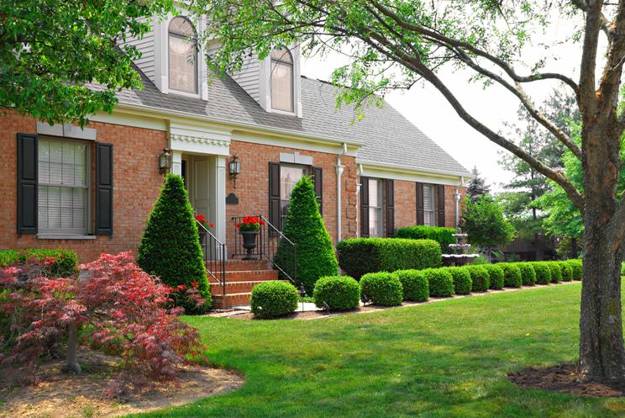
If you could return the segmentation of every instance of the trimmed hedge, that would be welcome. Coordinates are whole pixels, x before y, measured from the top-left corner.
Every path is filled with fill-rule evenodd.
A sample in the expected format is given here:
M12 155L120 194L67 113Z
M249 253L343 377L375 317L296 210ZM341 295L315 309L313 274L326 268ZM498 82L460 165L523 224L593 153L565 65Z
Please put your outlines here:
M454 294L465 295L470 293L472 289L472 281L471 274L465 269L461 267L449 267L445 269L453 276Z
M17 251L15 250L6 249L4 250L0 250L0 268L5 267L11 266L17 264L19 260L19 255Z
M298 299L299 295L297 289L289 282L277 281L267 281L257 285L252 289L251 296L251 310L256 317L265 319L283 316L293 313L297 308Z
M422 271L412 269L410 270L399 270L394 272L398 277L401 283L402 283L404 299L406 301L423 302L428 300L429 296L429 283Z
M571 259L566 261L566 263L568 263L571 268L572 274L572 279L575 280L582 280L583 276L583 264L582 260L578 259Z
M61 249L26 249L24 250L0 250L0 268L14 265L25 262L28 260L33 260L40 262L49 259L53 260L51 264L41 271L43 275L49 277L69 277L74 275L78 270L78 258L75 252L71 250Z
M428 281L430 293L430 296L435 297L451 297L454 293L454 282L452 274L446 269L427 269L422 272Z
M544 285L551 283L551 270L546 262L538 261L535 262L531 262L533 268L534 268L536 275L536 283Z
M432 240L420 240L393 238L356 238L342 241L337 244L338 259L340 267L346 274L358 279L368 273L403 270L408 269L423 269L441 266L441 250L437 242Z
M348 276L327 276L319 278L315 285L313 296L316 306L320 308L327 309L331 311L339 311L355 309L359 306L360 296L360 286L356 280Z
M551 262L546 262L546 264L550 270L551 274L551 282L554 283L558 283L563 280L562 279L562 270L557 262L549 261Z
M472 281L472 292L485 292L489 289L490 285L490 275L488 270L484 266L486 265L468 265L461 268L466 269L470 274Z
M375 305L386 306L396 306L401 305L403 298L403 290L402 285L397 275L393 273L381 272L376 273L369 273L362 276L360 281L361 291L361 298L363 302L370 302Z
M524 286L534 286L536 283L536 273L531 263L524 262L526 263L516 263L521 272L522 282Z
M490 289L499 290L503 289L504 285L505 275L504 271L500 265L490 264L485 264L484 267L489 274L490 278Z
M561 262L556 262L559 266L561 270L562 274L562 281L568 282L573 280L573 273L572 269L570 265L564 261L559 261Z
M398 238L417 239L430 239L438 242L443 253L449 252L449 245L456 242L453 236L453 234L457 231L453 228L422 225L416 225L399 228L394 235Z
M503 269L504 273L504 286L507 287L518 288L522 286L522 279L521 272L518 266L514 263L497 263Z

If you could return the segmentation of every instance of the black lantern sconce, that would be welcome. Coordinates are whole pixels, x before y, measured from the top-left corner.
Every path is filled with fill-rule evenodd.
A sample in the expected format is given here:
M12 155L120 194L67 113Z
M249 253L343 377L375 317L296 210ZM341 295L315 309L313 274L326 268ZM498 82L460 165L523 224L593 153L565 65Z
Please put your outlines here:
M172 157L171 150L169 149L163 149L163 151L159 156L159 170L160 174L164 174L170 171L172 167Z
M228 166L229 172L230 177L233 179L234 183L234 188L236 188L236 179L239 174L240 174L241 170L241 163L239 157L235 155L236 156L233 156L229 162Z

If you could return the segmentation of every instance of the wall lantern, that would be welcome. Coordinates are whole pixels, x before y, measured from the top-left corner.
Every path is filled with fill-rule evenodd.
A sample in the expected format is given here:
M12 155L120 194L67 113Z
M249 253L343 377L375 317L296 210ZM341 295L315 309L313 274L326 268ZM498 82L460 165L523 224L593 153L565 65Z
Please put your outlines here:
M234 181L234 188L236 188L236 179L239 174L240 174L241 170L241 163L239 157L235 155L236 156L233 156L229 162L228 166L229 170L229 173L231 177Z
M169 149L163 149L162 153L159 156L159 172L162 174L166 173L170 171L172 166L172 158L171 150Z

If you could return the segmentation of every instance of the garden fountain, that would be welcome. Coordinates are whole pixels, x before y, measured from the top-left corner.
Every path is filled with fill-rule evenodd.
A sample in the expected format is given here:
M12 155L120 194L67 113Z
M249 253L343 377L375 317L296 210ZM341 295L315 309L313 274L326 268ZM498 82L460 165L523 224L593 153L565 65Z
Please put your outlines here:
M451 253L442 254L443 264L447 266L459 266L471 263L476 258L480 255L475 253L469 254L468 251L471 245L466 242L468 235L457 228L457 232L452 235L456 241L456 243L447 245Z

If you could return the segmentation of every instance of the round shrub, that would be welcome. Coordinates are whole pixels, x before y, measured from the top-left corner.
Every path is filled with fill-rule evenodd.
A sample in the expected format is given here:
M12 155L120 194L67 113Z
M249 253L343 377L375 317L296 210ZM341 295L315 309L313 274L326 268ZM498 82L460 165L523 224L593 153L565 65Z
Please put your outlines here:
M287 282L274 280L261 283L257 285L252 289L251 300L251 309L255 316L259 318L271 318L283 316L292 313L297 309L298 297L298 291L292 284Z
M451 297L454 293L454 282L452 274L446 269L427 269L422 272L428 281L430 292L430 296L437 297Z
M551 282L554 283L558 283L563 280L562 279L562 271L558 263L559 262L552 261L546 263L551 273Z
M403 288L404 301L424 302L428 300L429 296L429 285L427 280L422 271L412 269L414 270L399 270L395 272L401 283Z
M490 275L488 271L485 267L486 265L481 264L479 265L469 265L462 268L469 272L472 280L472 292L485 292L489 289L490 285Z
M362 276L360 280L361 292L361 299L365 302L370 302L375 305L388 306L394 306L401 305L403 298L403 289L400 281L395 273L380 272L378 273L369 273Z
M521 272L522 282L523 286L534 286L536 283L536 273L531 263L516 263L517 266Z
M315 303L318 307L334 311L348 310L357 308L360 300L360 286L356 280L348 276L328 276L320 278L316 283L313 294Z
M551 283L552 276L551 275L551 270L547 262L533 262L532 265L536 274L536 283L545 285Z
M491 264L487 264L483 266L489 274L490 278L490 289L498 290L503 289L504 285L504 279L505 275L503 270L500 265Z
M573 272L571 267L568 263L564 261L559 261L561 262L557 262L561 270L562 276L562 281L569 282L567 281L572 281L573 277Z
M566 261L567 264L571 267L572 275L572 279L575 280L581 280L583 276L583 267L582 260L578 259L571 259Z
M472 287L472 283L471 274L465 269L461 267L450 267L446 269L451 273L453 278L454 290L455 294L463 295L470 294Z
M505 287L518 288L522 286L522 278L520 269L513 263L499 263L499 266L503 269L504 273L504 283Z

